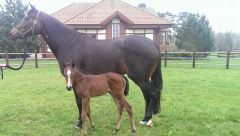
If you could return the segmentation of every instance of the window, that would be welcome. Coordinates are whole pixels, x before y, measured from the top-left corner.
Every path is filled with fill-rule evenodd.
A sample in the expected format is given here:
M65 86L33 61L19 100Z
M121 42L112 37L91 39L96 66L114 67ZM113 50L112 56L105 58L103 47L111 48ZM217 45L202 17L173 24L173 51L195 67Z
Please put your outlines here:
M106 33L106 29L100 29L99 28L98 33Z
M144 34L144 29L135 29L135 33L138 34Z
M97 34L98 32L97 39L101 40L105 40L106 38L106 29L98 29Z
M133 29L126 29L126 33L129 34L133 34L134 33Z
M97 32L97 30L95 29L87 29L87 34L96 34Z
M154 33L154 30L152 29L145 29L145 33Z
M94 38L97 39L103 40L106 39L106 29L79 29L76 31L83 33L85 33Z
M91 34L87 34L90 36L91 36L91 37L96 39L97 38L97 34L93 34L95 33Z
M146 37L150 39L153 40L153 34L145 34L145 38Z
M84 29L80 29L76 31L83 33L86 33L86 30Z
M105 40L106 38L106 34L98 34L98 35L97 39L101 40Z
M112 22L112 39L113 39L120 36L120 20L118 19L113 19Z
M152 40L154 39L154 29L126 29L126 35L135 35L144 36Z

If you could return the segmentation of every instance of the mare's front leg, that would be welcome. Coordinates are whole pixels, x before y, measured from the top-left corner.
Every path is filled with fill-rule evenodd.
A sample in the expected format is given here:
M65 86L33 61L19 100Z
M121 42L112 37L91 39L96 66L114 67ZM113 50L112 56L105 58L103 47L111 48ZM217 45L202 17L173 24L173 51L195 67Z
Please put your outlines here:
M80 96L78 96L75 88L73 88L74 93L76 101L77 107L78 107L79 115L76 126L74 127L77 128L82 128L82 120L81 116L82 110L82 100Z
M87 133L86 130L87 132L86 123L87 114L89 110L88 107L89 109L89 102L90 98L82 98L82 111L81 115L82 119L82 136L86 136Z
M129 74L130 80L131 78L134 82L136 84L140 87L144 97L145 101L145 115L142 121L138 122L141 124L149 126L149 127L152 126L151 117L152 119L152 114L158 112L156 112L158 107L157 105L158 101L157 96L160 96L157 93L157 91L146 77L143 77L139 74L133 73L135 74Z

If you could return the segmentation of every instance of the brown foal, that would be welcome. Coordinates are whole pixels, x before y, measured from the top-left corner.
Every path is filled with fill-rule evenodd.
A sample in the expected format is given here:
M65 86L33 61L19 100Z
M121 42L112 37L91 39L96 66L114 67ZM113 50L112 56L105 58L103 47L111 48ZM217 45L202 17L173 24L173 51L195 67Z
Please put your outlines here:
M92 97L104 95L104 94L109 93L112 97L117 107L118 111L118 115L116 121L115 131L113 132L117 133L117 132L120 128L121 119L123 110L124 110L125 108L128 113L131 125L132 133L134 136L136 131L136 126L134 122L133 116L132 109L130 105L126 100L124 97L124 94L127 95L127 92L124 92L125 88L126 81L125 80L121 75L114 73L111 72L97 75L87 75L81 72L76 69L74 63L70 64L65 64L63 65L64 69L64 74L67 84L66 89L71 90L73 86L76 89L77 93L82 99L82 111L81 115L82 119L82 136L86 136L86 117L88 116L92 129L94 125L91 115L90 108L90 98Z

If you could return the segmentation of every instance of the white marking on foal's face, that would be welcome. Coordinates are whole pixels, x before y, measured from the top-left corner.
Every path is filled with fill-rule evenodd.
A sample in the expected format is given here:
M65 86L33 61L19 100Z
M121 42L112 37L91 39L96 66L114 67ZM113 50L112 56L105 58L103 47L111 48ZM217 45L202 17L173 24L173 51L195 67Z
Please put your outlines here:
M72 71L68 69L67 72L67 87L70 88L72 87L71 78L70 79L71 72Z

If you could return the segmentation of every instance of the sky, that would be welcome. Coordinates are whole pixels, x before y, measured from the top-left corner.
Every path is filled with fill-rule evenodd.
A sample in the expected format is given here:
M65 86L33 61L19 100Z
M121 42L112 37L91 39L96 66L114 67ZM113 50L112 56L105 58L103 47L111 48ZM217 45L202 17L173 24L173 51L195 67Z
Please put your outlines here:
M165 12L167 11L172 13L177 14L180 12L185 12L198 13L201 15L206 15L209 21L212 28L215 32L236 32L240 33L240 14L239 16L240 10L240 0L122 0L134 6L136 6L140 3L145 3L147 7L151 7L152 8L157 12ZM40 10L50 14L56 11L69 5L74 2L92 2L96 3L102 1L100 0L22 0L25 4L29 3L33 4L36 8ZM5 0L0 0L0 4L2 5L3 4Z

